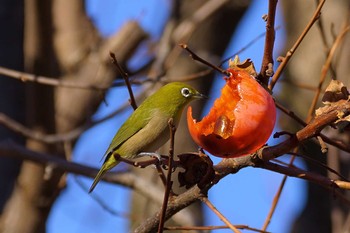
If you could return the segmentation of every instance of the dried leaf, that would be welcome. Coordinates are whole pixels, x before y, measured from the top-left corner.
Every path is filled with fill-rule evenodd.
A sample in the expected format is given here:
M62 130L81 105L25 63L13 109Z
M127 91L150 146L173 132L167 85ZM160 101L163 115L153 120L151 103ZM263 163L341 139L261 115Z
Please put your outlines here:
M337 80L331 80L325 91L325 93L322 99L322 102L326 105L315 110L316 117L323 114L326 113L332 104L337 102L341 100L349 100L350 96L348 91L345 85L341 82ZM339 121L345 121L341 119L343 118L343 112L339 112L338 115L339 119L336 123Z
M253 62L249 59L247 59L241 63L239 57L236 55L233 60L229 60L229 68L232 68L236 70L243 70L245 71L254 77L258 76L254 66Z
M178 178L180 185L180 187L185 186L187 189L197 184L199 188L203 188L207 184L211 182L214 179L215 173L212 160L206 154L202 153L187 153L178 155L181 166L186 170L179 173Z
M342 100L347 100L349 96L349 93L347 89L343 83L337 80L331 80L330 84L328 86L325 91L325 93L322 99L322 102L327 105L338 101L344 99Z

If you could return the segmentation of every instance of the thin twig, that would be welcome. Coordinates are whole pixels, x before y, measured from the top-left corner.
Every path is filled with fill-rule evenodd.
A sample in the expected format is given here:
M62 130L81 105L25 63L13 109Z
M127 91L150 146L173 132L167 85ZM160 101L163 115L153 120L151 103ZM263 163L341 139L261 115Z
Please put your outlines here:
M176 128L173 121L173 118L170 118L168 122L169 126L170 134L170 146L169 151L168 170L166 184L166 188L165 190L163 203L159 221L158 232L158 233L162 233L166 218L166 214L167 206L172 187L172 183L171 177L173 170L174 152L175 136Z
M272 205L268 214L265 220L262 230L266 230L271 221L273 214L274 214L278 204L283 190L285 186L286 180L287 182L288 176L286 175L284 175L282 181L281 181L278 189L274 197ZM295 160L295 156L292 156L289 162L288 167L293 167L294 169L294 165L293 164ZM299 151L298 150L298 148L297 147L292 150L295 152Z
M315 22L316 22L320 15L321 10L326 0L322 0L319 4L313 15L311 19L304 30L295 43L292 47L286 54L283 59L281 63L278 67L269 85L269 90L273 90L274 87L279 78L280 78L281 74L286 66L288 62L301 43L304 38L307 34Z
M165 188L167 184L167 180L163 171L161 167L160 167L157 163L156 168L158 175L160 178L164 186Z
M339 190L335 188L341 188L345 190L350 190L350 182L343 181L337 180L337 181L329 179L329 178L319 174L301 169L296 167L288 167L280 165L271 162L267 162L265 163L257 164L257 167L263 168L272 171L280 173L291 177L295 177L310 181L326 188L333 191L339 191ZM346 199L346 205L350 205L350 201Z
M320 33L324 49L325 57L328 57L328 55L330 51L330 49L327 42L326 34L322 18L322 14L319 18L318 23L317 23ZM337 78L336 72L333 66L331 64L330 68L331 76L335 78L336 76ZM318 4L319 0L316 0L316 4Z
M273 199L273 202L268 214L265 220L264 224L262 228L262 231L266 231L267 228L271 221L273 215L275 211L280 198L282 192L285 185L286 179L287 181L287 177L288 176L284 175L277 191Z
M201 201L209 207L220 219L222 221L234 232L236 233L240 233L240 232L225 216L219 211L217 209L209 200L207 197L200 197Z
M100 91L104 91L108 89L110 86L99 86L81 82L71 81L53 78L51 77L41 76L27 73L14 70L3 67L0 67L0 74L5 75L5 76L17 79L23 82L28 82L26 81L57 87L64 87L69 88L84 89Z
M328 149L327 145L326 144L322 138L321 136L318 136L316 137L321 147L321 152L323 153L327 153Z
M320 167L324 168L330 172L337 175L340 178L347 182L350 182L346 177L340 174L340 173L324 164L306 155L302 154L300 154L291 152L287 154L289 154L297 156L309 161L314 164Z
M219 66L221 67L222 65L234 57L234 56L239 54L245 51L246 50L266 35L266 32L264 32L260 34L254 38L245 45L240 49L237 51L233 53L233 55L226 58L222 60ZM279 30L281 27L282 26L277 26L275 29L275 31Z
M254 38L245 45L240 49L237 51L231 54L234 54L222 60L218 66L218 67L222 67L222 66L236 55L237 55L245 51L246 50L260 39L267 33L265 32L263 32L256 37ZM189 81L194 80L199 78L210 74L210 73L214 71L211 69L207 69L196 73L184 76L176 79L176 81ZM275 28L275 30L279 30L281 27L279 26Z
M189 53L193 60L200 62L206 65L219 72L228 77L232 76L231 75L231 73L226 70L223 69L218 66L215 65L207 61L200 57L190 49L188 47L186 44L180 44L180 48L181 47L187 51Z
M273 74L273 53L275 37L275 31L274 27L275 23L275 17L277 4L278 0L269 0L268 13L266 24L266 33L265 42L264 53L261 67L260 72L257 78L264 86L268 86L269 79Z
M110 52L110 57L112 58L112 62L116 67L118 71L124 79L125 82L129 93L130 99L130 104L133 108L135 110L137 109L137 105L135 99L131 86L128 75L123 69L118 62L114 53L112 52Z
M218 66L219 67L221 67L229 60L234 56L239 54L245 51L246 50L260 39L267 33L265 32L263 32L256 37L254 38L245 45L240 49L232 54L235 54L222 60ZM213 69L205 69L207 70L200 71L196 73L192 74L177 78L176 81L189 81L197 79L204 76L209 75L212 71L213 73ZM282 27L278 26L275 29L276 31L280 29ZM146 81L151 81L147 79ZM219 71L220 73L222 72L220 71Z

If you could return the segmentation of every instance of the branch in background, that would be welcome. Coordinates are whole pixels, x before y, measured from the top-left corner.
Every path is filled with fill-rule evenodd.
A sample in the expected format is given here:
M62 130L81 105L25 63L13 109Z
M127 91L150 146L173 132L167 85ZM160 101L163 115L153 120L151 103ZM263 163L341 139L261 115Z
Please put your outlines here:
M336 180L332 180L327 177L320 175L319 174L307 171L294 167L289 167L283 166L270 162L266 162L256 166L258 167L283 174L292 177L300 178L314 183L324 187L325 188L331 191L334 193L344 201L347 206L350 206L350 201L344 197L342 193L340 191L339 193L339 188L349 190L350 186L350 183L348 182Z
M74 72L65 72L61 77L62 80L70 80L74 79L77 82L82 82L97 85L104 85L108 86L112 85L115 78L119 74L110 62L109 51L118 51L118 63L125 64L131 56L133 52L147 36L145 32L137 22L133 21L128 21L109 39L97 43L98 47L89 51L84 60L76 64L71 64L66 68L74 67ZM70 89L61 87L56 89L55 96L55 110L57 114L55 116L57 133L67 133L87 121L96 110L104 98L100 93L89 90ZM65 64L62 60L60 63ZM66 30L63 29L62 34Z
M110 86L100 86L83 82L79 82L68 80L63 80L44 76L40 76L23 72L18 71L10 69L4 67L0 67L0 74L13 78L17 79L23 82L28 82L26 81L35 82L41 84L58 87L74 88L81 89L96 90L103 91L107 90Z
M276 193L273 199L273 201L270 209L264 222L264 224L262 228L263 231L266 231L271 221L272 217L275 212L278 202L279 204L280 197L284 188L286 181L288 176L284 175Z
M265 42L264 53L261 67L260 72L257 78L259 82L266 86L268 85L269 79L273 74L273 53L275 37L275 17L277 4L277 0L269 0L268 15L267 14L266 27L266 33Z
M95 120L89 121L83 125L76 128L66 133L50 134L45 134L39 131L33 130L15 121L9 117L5 114L0 112L0 124L17 133L25 137L46 143L51 144L62 142L71 141L77 139L85 131L93 127L98 124L102 123L114 117L124 111L130 106L129 102L126 102L119 107L119 108L107 115L99 119ZM148 87L136 97L136 99L141 99L144 95L144 93L148 91Z
M293 55L296 50L299 46L304 38L307 34L313 25L318 19L320 15L321 10L326 0L322 0L319 4L313 15L311 19L304 30L295 43L282 59L281 63L278 67L269 85L269 89L272 91L276 83L280 77L282 73L288 62Z
M207 197L200 197L201 201L207 205L220 219L222 221L235 233L239 233L242 231L240 231L219 211L217 209L209 200Z

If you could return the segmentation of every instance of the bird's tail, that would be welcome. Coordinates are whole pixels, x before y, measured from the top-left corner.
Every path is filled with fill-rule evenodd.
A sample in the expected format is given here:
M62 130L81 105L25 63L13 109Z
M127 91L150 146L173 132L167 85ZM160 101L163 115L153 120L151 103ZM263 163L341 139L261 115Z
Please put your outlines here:
M94 189L98 183L102 178L104 174L119 163L120 162L116 160L112 154L110 157L106 159L104 163L98 173L94 179L94 180L89 190L89 193L91 193Z

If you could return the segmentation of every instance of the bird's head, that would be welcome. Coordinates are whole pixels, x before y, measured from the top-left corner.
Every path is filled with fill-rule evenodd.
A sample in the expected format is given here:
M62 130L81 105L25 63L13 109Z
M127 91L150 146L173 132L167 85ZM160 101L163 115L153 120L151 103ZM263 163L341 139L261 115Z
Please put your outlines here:
M178 82L172 82L162 87L159 91L165 97L164 100L169 103L168 101L171 100L171 103L179 106L183 106L187 104L191 101L197 99L202 99L207 98L207 97L199 92L195 89L189 85L184 83Z

